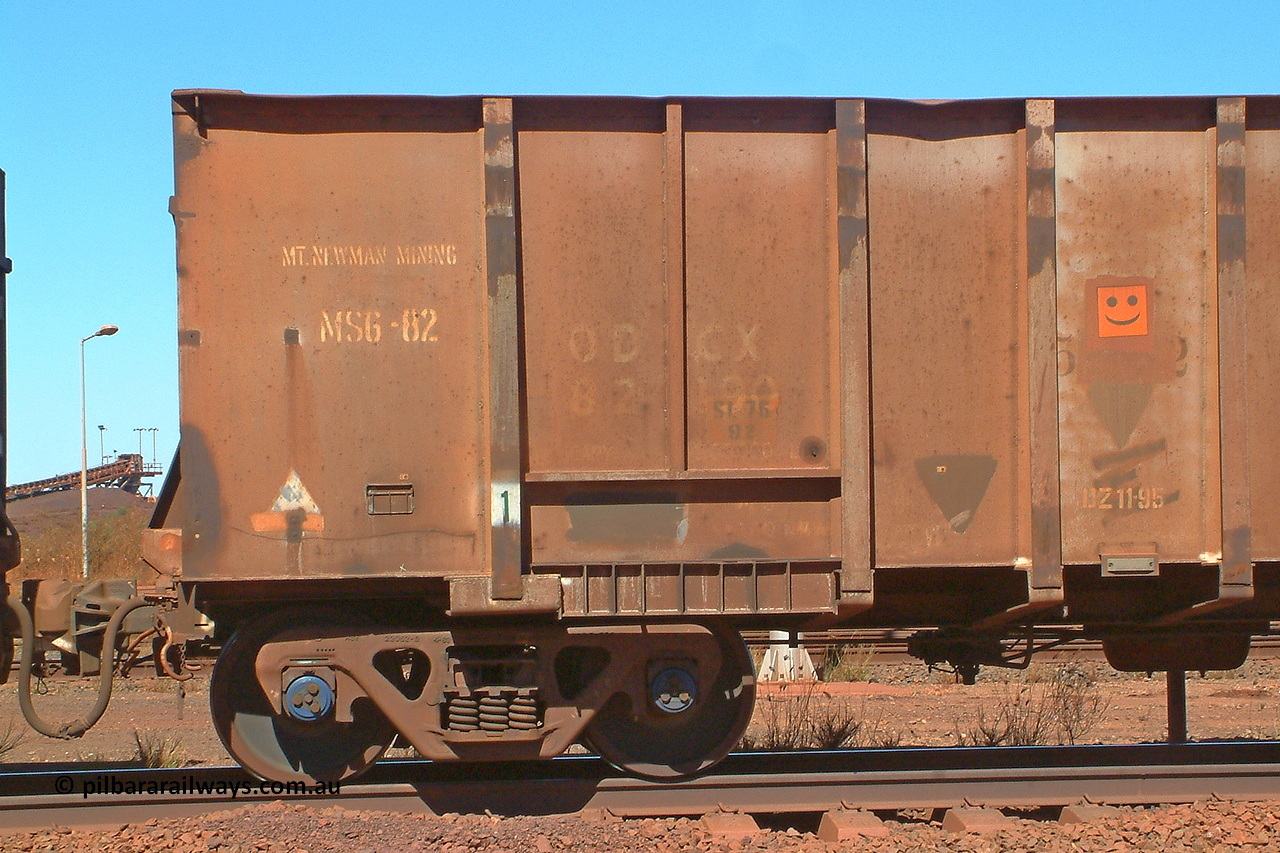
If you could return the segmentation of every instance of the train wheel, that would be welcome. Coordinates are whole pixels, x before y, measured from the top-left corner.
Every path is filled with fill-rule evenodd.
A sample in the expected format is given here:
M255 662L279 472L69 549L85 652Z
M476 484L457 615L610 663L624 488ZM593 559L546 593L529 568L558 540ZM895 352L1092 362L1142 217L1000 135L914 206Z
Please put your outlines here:
M645 674L642 689L616 694L596 713L584 736L585 742L612 765L629 774L645 778L669 780L696 775L715 765L736 746L751 720L755 694L754 666L745 644L737 631L711 628L720 650L720 666L709 690L699 697L695 678L677 666Z
M277 781L330 782L353 778L374 763L391 744L396 731L369 700L359 700L352 706L353 722L340 723L333 720L331 707L327 719L321 718L305 722L275 713L258 683L254 669L258 651L270 640L282 638L294 628L321 625L330 627L350 621L332 611L289 611L250 623L236 633L222 651L214 667L210 685L210 703L214 726L226 750L249 771L263 778Z

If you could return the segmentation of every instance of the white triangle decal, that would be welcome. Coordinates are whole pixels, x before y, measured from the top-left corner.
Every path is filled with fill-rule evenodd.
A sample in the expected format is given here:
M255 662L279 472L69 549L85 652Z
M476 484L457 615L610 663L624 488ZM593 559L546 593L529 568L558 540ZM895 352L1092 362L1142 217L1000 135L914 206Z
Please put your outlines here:
M300 509L309 515L322 515L321 511L301 481L296 471L291 471L288 477L271 509L274 512L286 512Z

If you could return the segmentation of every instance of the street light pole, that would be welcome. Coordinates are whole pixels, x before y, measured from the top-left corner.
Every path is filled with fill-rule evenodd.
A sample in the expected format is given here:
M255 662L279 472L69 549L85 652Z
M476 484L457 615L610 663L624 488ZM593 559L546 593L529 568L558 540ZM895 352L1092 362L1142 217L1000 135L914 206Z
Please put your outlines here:
M119 330L116 325L104 325L96 332L80 340L80 373L82 444L81 451L81 510L82 532L82 578L87 580L89 576L87 478L87 411L86 396L85 343L94 337L115 335Z

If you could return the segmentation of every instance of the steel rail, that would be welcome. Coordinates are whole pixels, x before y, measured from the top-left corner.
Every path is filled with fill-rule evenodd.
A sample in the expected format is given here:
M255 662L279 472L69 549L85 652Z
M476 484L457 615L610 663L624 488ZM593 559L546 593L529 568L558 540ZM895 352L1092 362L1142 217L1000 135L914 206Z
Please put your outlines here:
M859 664L871 666L910 666L924 668L924 662L908 653L906 640L895 636L904 632L886 632L867 629L838 629L822 632L812 632L801 644L819 664L828 649L846 647L856 656L863 656ZM1035 663L1056 664L1080 660L1105 661L1101 642L1096 640L1074 640L1059 647L1037 652L1034 658ZM1280 659L1280 635L1270 634L1253 638L1249 659ZM203 647L189 653L187 660L211 667L217 656L217 648ZM770 645L766 632L742 632L751 649L762 651ZM60 681L77 679L81 677L55 672L45 677ZM136 665L140 669L150 666L150 658L144 658ZM151 595L151 587L139 586L139 595ZM22 648L19 640L15 648Z
M922 661L907 652L908 640L915 631L899 629L838 628L805 633L797 647L806 649L818 665L829 651L842 651L853 655L863 665L923 665ZM1080 660L1105 661L1101 639L1075 638L1055 647L1035 652L1034 661L1038 663L1060 663ZM1272 633L1253 637L1250 650L1250 659L1280 657L1280 634ZM771 645L767 631L742 631L745 641L754 649L763 650ZM1271 631L1280 630L1280 623L1272 623Z
M648 782L618 775L595 756L572 756L551 761L498 764L436 764L416 760L382 763L335 795L288 795L290 802L402 813L490 813L498 815L543 815L599 808L619 817L696 816L719 810L764 814L819 812L844 807L885 810L983 805L1008 808L1057 806L1086 801L1102 804L1184 803L1216 797L1251 800L1280 799L1280 741L1069 747L911 749L734 754L704 777L675 784ZM200 786L259 785L237 767L149 769L67 767L0 775L0 828L10 830L63 826L103 826L145 821L150 818L192 816L284 797L268 790L240 791L236 796L193 792Z
M861 666L903 666L924 667L924 662L908 653L905 636L910 631L870 629L832 629L808 633L801 644L819 664L829 649L845 649L858 658ZM1079 638L1054 648L1036 652L1034 659L1035 663L1056 664L1081 660L1105 661L1101 641ZM1249 659L1280 659L1280 632L1253 637ZM217 647L202 645L188 653L188 660L203 665L212 666L218 655ZM743 637L753 650L763 651L769 647L768 631L743 631ZM44 676L49 680L65 681L82 678L55 671ZM153 587L139 586L138 593L145 596L153 593ZM143 658L136 665L139 669L150 666L149 658ZM1280 631L1280 622L1276 622L1271 630ZM20 638L14 648L21 650Z

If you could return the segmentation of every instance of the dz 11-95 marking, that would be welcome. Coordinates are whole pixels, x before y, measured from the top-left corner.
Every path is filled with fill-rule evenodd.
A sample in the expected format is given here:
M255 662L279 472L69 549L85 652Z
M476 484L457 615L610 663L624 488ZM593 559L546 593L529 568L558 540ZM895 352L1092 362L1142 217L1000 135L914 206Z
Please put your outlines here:
M1081 494L1081 507L1087 509L1145 510L1150 509L1158 509L1164 505L1165 499L1163 488L1129 487L1122 488L1100 487L1084 487Z
M339 310L333 312L321 311L319 339L321 343L379 343L383 340L382 311ZM393 329L399 329L400 339L406 343L439 341L435 330L438 320L437 310L431 308L403 310L399 319L387 324Z

